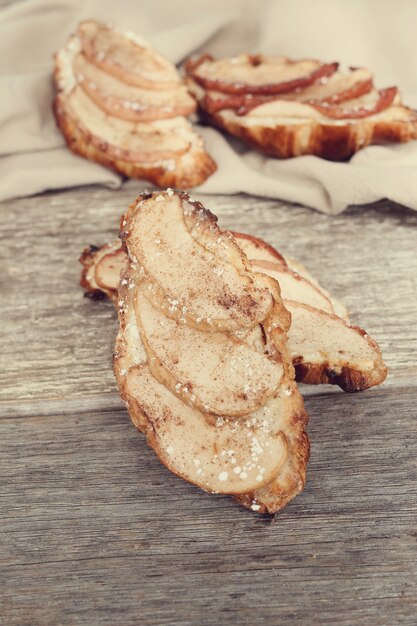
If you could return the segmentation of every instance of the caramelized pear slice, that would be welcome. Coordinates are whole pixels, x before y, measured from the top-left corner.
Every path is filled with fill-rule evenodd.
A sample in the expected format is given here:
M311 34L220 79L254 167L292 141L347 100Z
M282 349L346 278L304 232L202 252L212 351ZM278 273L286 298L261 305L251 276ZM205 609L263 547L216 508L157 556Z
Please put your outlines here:
M196 104L184 85L180 84L172 90L151 90L127 85L113 76L100 69L88 61L83 54L79 53L74 56L73 69L75 78L89 96L104 112L119 118L135 122L144 122L190 114L196 109Z
M314 278L304 265L297 260L287 257L286 261L289 268L300 276L306 279L316 287L324 296L330 300L335 315L340 317L346 321L349 321L349 316L348 311L345 305L337 299ZM292 300L297 300L294 298L288 298Z
M103 256L97 264L95 271L95 279L98 286L104 290L116 291L118 288L121 274L126 264L126 256L122 250L119 248L112 251Z
M240 494L259 487L269 482L278 474L286 459L287 447L286 437L276 426L278 422L273 415L270 419L253 417L249 420L220 419L211 423L205 416L196 409L186 405L154 378L146 365L130 369L125 385L125 393L130 399L132 420L142 426L144 415L148 424L146 431L148 442L163 463L174 473L205 490L225 494Z
M373 87L373 80L372 75L368 69L364 68L351 68L346 72L338 71L328 78L322 81L318 81L305 89L283 96L284 98L293 99L302 102L326 102L332 104L337 104L360 97L371 91Z
M202 107L210 113L215 113L227 108L234 109L238 115L245 115L258 106L281 99L312 104L316 103L336 105L351 99L359 98L373 89L372 74L364 68L351 69L348 73L336 72L329 77L315 82L308 87L277 95L231 94L224 94L220 92L207 91L202 100Z
M202 410L206 413L231 416L243 416L259 408L277 389L283 376L283 365L244 342L238 341L226 333L214 332L207 333L180 323L167 317L149 301L146 287L140 284L137 288L135 305L137 322L148 358L150 368L155 377L185 402Z
M275 478L269 483L253 491L236 497L240 503L256 512L274 514L285 506L304 489L306 477L306 468L310 452L310 447L308 437L304 429L308 420L308 416L304 408L303 402L293 381L286 387L281 389L274 402L273 408L276 412L276 419L279 419L280 427L285 434L288 447L288 453L284 464ZM264 413L268 414L269 406Z
M286 301L286 306L291 313L292 322L288 338L288 348L291 354L296 371L297 381L313 384L329 383L338 385L345 391L350 392L359 391L380 384L386 379L387 369L383 361L380 349L376 343L365 331L358 327L350 324L338 317L304 304Z
M155 305L162 309L165 314L178 321L182 319L202 330L232 330L242 328L251 328L265 319L272 310L274 303L270 290L256 284L256 277L247 270L247 260L232 237L218 228L215 217L198 203L190 201L186 194L175 194L170 190L141 196L130 208L122 224L122 235L133 263L141 266L141 274L152 288L149 293Z
M380 90L373 90L359 97L348 100L338 104L334 104L331 102L311 102L310 104L321 113L328 118L343 120L350 119L363 119L381 112L388 108L393 104L398 92L398 88L394 86Z
M329 298L324 295L322 291L307 279L301 276L289 268L279 264L268 261L251 261L251 266L257 271L263 271L269 276L277 280L280 286L281 295L284 300L291 300L309 305L325 311L329 313L334 313L333 307Z
M83 250L79 260L83 267L80 280L80 285L86 290L85 294L94 299L100 299L105 295L114 302L117 300L117 290L119 285L121 268L120 267L125 265L126 260L126 256L121 247L120 239L116 239L114 242L105 244L99 248L97 246L91 245ZM100 284L97 283L96 274L102 263L107 267L107 272L100 272L102 280ZM118 257L116 264L109 260L114 256Z
M262 239L251 235L231 231L239 246L247 256L251 266L277 279L283 292L283 299L287 298L293 300L298 301L298 297L289 296L285 295L285 286L280 283L279 277L268 271L268 265L262 267L252 263L255 261L266 261L276 264L281 264L283 273L285 270L286 266L294 273L304 278L312 284L322 295L321 302L324 306L318 307L328 310L328 300L331 304L331 309L330 311L344 319L348 319L348 313L346 307L336 299L324 288L319 283L307 270L302 264L293 259L286 258L277 250ZM310 302L305 303L310 304Z
M250 261L258 260L278 262L286 266L286 261L282 255L272 246L262 239L251 235L231 231L231 233L236 240L241 249Z
M83 90L78 84L71 92L66 100L66 107L73 121L84 134L89 137L90 143L113 157L120 158L130 162L143 162L148 163L178 157L189 150L194 138L194 132L189 122L185 118L180 117L144 123L136 123L106 115Z
M337 69L338 63L325 64L313 59L305 59L297 61L293 61L285 57L242 54L232 58L214 59L207 54L198 60L187 64L188 74L200 85L206 89L218 91L229 94L279 94L306 87L321 79L331 76Z
M149 44L137 36L129 33L124 35L101 23L92 20L79 23L77 34L81 42L82 51L90 62L127 84L150 89L171 89L177 86L179 82L179 75L174 65L162 56L150 48Z

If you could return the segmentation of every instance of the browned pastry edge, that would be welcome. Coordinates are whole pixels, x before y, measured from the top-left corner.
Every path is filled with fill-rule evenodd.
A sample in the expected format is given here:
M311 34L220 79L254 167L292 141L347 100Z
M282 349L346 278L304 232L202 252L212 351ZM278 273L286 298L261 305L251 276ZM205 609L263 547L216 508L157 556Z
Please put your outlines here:
M307 363L294 359L293 363L295 368L297 381L307 384L330 384L339 386L343 391L351 393L365 390L381 384L385 380L388 371L381 357L381 361L372 371L360 371L351 367L343 366L340 372L334 371L328 363L317 364ZM349 325L362 335L365 336L366 332L357 326ZM375 341L368 337L368 341L371 342L379 349Z
M122 160L109 155L106 151L106 146L104 142L101 150L96 148L89 140L88 135L84 135L73 121L70 116L65 113L65 106L59 94L55 98L53 107L57 122L63 134L68 147L72 152L110 168L127 177L132 178L144 179L161 187L171 187L190 188L198 185L205 181L208 176L216 170L216 166L212 158L202 150L194 153L188 152L183 156L176 159L175 169L168 171L162 166L143 166ZM193 162L191 167L189 156L193 153Z
M348 159L359 150L372 143L379 143L390 142L403 143L417 138L417 113L409 109L413 116L411 121L379 121L375 122L364 119L359 122L340 124L326 124L313 121L303 124L281 124L274 127L265 127L260 124L252 127L246 127L235 121L225 121L221 115L216 113L210 114L200 107L200 113L204 120L247 142L269 156L281 158L289 158L302 155L313 155L334 161L342 161ZM306 135L310 136L307 145L303 145L302 138Z
M84 290L84 296L88 297L94 300L101 300L107 297L111 300L113 300L112 291L108 290L108 291L94 286L89 280L87 275L90 268L92 266L96 263L96 258L97 254L102 248L92 244L83 250L79 260L83 267L80 278L80 285Z
M374 371L366 374L357 370L347 367L342 367L341 372L336 372L330 368L328 364L322 364L318 365L301 363L294 362L297 381L307 384L331 384L339 386L344 392L353 392L362 391L382 382L379 377L374 376Z

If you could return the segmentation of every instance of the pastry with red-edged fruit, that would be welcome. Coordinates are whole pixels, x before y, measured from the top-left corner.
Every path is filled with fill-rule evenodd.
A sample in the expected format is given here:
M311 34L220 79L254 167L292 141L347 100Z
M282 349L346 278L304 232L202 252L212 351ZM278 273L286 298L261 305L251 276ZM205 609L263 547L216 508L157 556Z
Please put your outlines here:
M417 138L417 112L403 105L397 86L380 89L375 88L372 74L365 68L341 68L338 63L324 63L313 59L291 60L285 57L242 54L235 57L218 59L204 55L186 62L189 89L197 99L202 116L214 125L246 141L269 156L287 158L309 154L337 161L347 159L360 149L372 143L406 142Z

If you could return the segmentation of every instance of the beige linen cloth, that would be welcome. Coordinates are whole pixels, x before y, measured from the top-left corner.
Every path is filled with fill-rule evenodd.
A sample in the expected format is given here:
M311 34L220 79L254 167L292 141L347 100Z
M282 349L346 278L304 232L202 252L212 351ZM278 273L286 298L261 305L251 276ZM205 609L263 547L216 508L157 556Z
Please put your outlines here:
M111 22L122 29L137 31L174 62L179 63L190 54L199 50L228 55L246 51L259 51L296 57L317 57L327 61L337 60L350 65L363 65L373 69L379 86L400 85L406 104L417 105L417 49L414 32L417 21L417 1L406 0L395 3L388 0L204 0L21 0L0 10L0 200L29 195L49 190L89 184L102 184L117 189L122 183L121 178L113 172L70 153L56 127L51 108L53 89L51 74L53 53L60 48L81 19L94 18ZM206 193L231 193L244 192L302 204L327 213L339 213L351 204L365 204L386 198L417 210L417 142L401 145L368 147L354 156L349 163L333 163L309 156L282 161L265 157L210 128L201 128L207 147L218 165L218 171L198 189ZM127 183L137 189L144 188L140 181Z

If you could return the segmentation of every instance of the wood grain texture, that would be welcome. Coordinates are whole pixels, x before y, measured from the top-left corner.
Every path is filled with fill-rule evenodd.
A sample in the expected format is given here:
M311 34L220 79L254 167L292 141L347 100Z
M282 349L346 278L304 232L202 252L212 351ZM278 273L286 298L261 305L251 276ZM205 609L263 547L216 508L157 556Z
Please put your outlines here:
M415 427L413 412L416 396L414 391L379 390L368 403L363 396L330 396L310 398L312 453L306 490L272 523L245 510L226 497L209 496L175 477L162 467L130 423L125 410L69 416L45 416L3 421L2 552L3 607L1 612L6 624L211 624L356 624L415 624L416 598L415 520L416 476L417 441L409 435ZM391 406L392 416L386 420L386 406Z
M2 530L0 549L0 613L3 623L19 626L121 624L214 625L233 624L274 626L283 623L306 625L414 625L417 608L416 576L417 450L416 435L417 375L417 214L382 204L378 208L352 209L335 218L278 202L247 197L198 197L219 216L221 226L262 236L288 255L302 260L321 282L348 305L354 321L366 328L380 344L391 372L385 386L350 397L334 387L302 388L311 418L309 432L313 446L306 490L272 522L244 510L227 498L210 496L174 477L161 466L131 425L117 393L110 362L117 323L110 303L94 302L81 296L77 258L85 245L104 243L116 235L119 217L140 187L133 182L120 192L87 189L7 202L0 209L1 264L0 437L0 511Z

